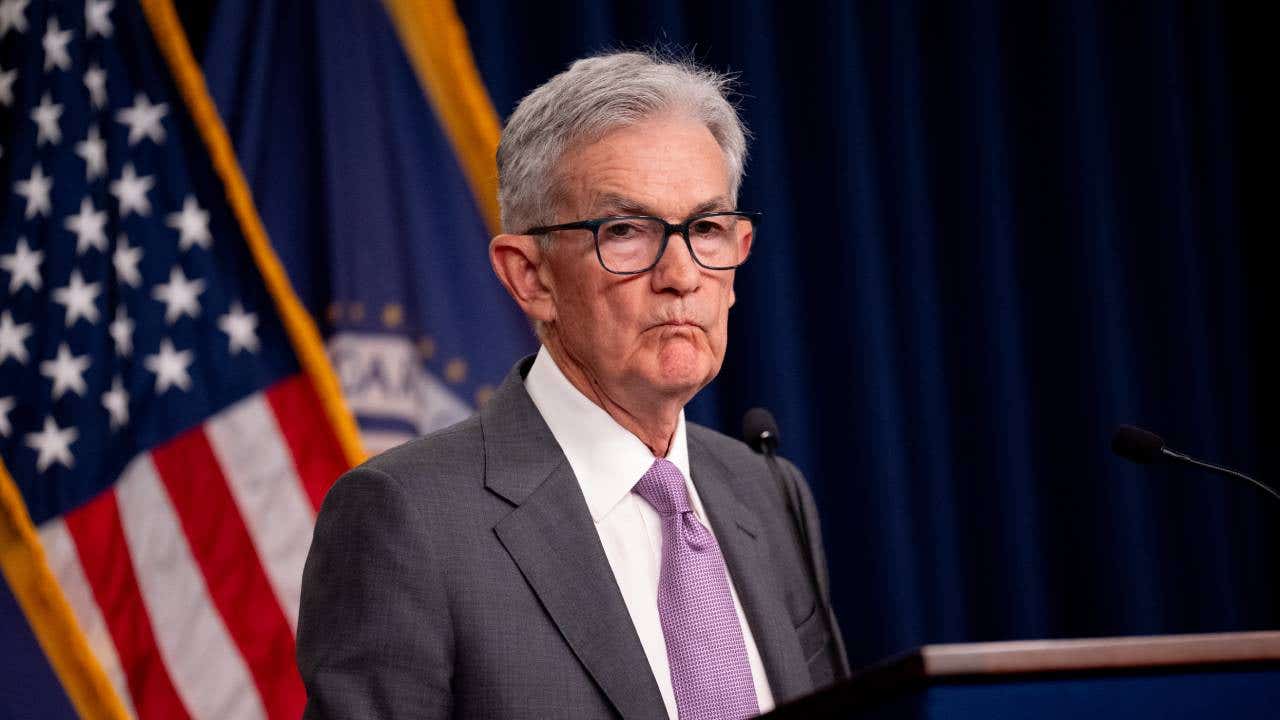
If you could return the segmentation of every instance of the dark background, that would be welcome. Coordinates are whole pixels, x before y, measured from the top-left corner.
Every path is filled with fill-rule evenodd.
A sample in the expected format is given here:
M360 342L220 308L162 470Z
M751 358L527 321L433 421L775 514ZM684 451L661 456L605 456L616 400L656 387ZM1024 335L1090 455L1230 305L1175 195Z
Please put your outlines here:
M783 430L783 451L806 472L820 503L837 608L855 665L926 642L1275 628L1280 625L1280 507L1252 489L1177 468L1129 466L1109 454L1109 434L1122 421L1151 426L1179 450L1280 479L1264 435L1264 414L1274 397L1271 303L1274 272L1262 242L1274 239L1256 116L1274 85L1260 19L1214 3L942 3L594 2L458 0L479 67L500 116L507 116L521 96L584 53L663 45L739 75L743 117L755 136L740 206L765 212L754 256L740 274L724 372L690 407L690 416L736 435L742 412L755 404L771 407ZM210 4L182 7L198 57Z

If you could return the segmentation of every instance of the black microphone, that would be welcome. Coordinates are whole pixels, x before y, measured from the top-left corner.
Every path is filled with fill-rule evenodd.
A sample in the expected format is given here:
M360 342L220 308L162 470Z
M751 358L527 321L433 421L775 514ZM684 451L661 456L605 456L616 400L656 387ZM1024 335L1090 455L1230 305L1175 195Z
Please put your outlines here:
M756 451L769 456L773 455L776 451L780 440L776 421L770 412L765 408L755 407L746 412L743 419L743 440Z
M811 533L801 508L797 484L787 482L776 456L780 438L777 422L767 408L755 407L747 411L743 418L743 440L754 450L763 455L791 516L794 539L800 547L808 567L810 580L816 604L825 612L829 629L837 650L842 677L849 677L852 671L848 665L843 639L838 629L833 610L825 600L825 591L820 578L820 572L810 541Z
M1121 425L1115 432L1111 444L1113 452L1121 457L1140 464L1151 464L1157 462L1170 462L1188 465L1224 476L1246 481L1268 494L1276 500L1280 500L1280 493L1264 483L1232 469L1199 460L1166 447L1164 440L1159 436L1149 431L1131 425Z
M808 552L808 535L802 515L798 510L799 500L791 484L787 482L777 462L776 453L779 443L779 433L776 421L767 408L755 407L748 410L743 417L743 440L754 450L764 456L781 494L786 502L804 549Z

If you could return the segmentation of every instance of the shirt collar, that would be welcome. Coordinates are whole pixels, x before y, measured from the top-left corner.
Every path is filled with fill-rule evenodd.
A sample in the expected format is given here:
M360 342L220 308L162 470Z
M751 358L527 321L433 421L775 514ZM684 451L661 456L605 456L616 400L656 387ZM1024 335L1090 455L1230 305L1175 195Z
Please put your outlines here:
M655 460L655 456L641 440L620 425L605 411L586 397L569 381L543 345L525 379L526 389L565 455L580 485L593 520L597 523L625 498ZM666 457L683 473L687 483L690 476L685 420L682 410Z

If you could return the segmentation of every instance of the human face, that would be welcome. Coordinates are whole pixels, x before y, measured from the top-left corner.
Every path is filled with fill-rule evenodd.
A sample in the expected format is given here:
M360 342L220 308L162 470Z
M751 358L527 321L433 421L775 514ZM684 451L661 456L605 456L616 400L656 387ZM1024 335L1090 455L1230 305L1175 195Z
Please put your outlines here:
M659 263L647 273L622 277L605 271L598 262L589 230L556 232L548 256L550 288L555 310L550 339L595 389L622 406L671 399L682 404L715 377L721 367L727 340L727 313L734 301L734 270L707 270L695 264L681 238L671 238ZM674 116L663 116L607 133L601 139L568 152L558 167L562 198L556 223L618 215L652 215L677 223L698 212L734 209L723 152L702 122Z

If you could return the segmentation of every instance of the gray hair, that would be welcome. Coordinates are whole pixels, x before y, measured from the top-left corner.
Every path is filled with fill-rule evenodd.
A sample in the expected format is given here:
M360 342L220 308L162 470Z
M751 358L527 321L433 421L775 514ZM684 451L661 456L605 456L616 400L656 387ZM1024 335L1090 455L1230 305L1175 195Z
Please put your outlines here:
M654 52L613 52L580 59L523 98L504 126L497 154L499 193L502 226L507 233L552 223L557 188L556 170L561 159L573 143L592 142L612 129L632 125L662 113L677 112L703 122L723 151L730 180L730 198L737 198L747 154L747 133L728 97L734 78L691 63Z

